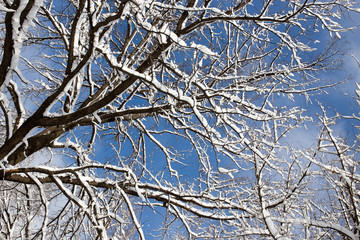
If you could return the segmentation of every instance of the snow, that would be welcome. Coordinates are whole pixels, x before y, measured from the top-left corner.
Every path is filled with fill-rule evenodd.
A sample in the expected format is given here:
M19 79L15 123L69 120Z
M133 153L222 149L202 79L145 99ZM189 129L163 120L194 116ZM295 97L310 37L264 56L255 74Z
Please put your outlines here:
M67 196L73 201L80 207L86 211L87 211L88 207L86 203L75 195L67 188L65 187L61 181L57 176L53 176L55 182L64 193Z
M21 0L19 4L18 9L13 13L12 20L13 36L12 36L14 43L13 47L14 51L12 56L11 63L7 72L4 84L0 86L0 90L2 93L7 86L8 86L9 82L12 77L13 71L17 68L20 56L21 49L23 44L23 42L26 38L26 34L39 8L43 1L41 0L35 0L35 1L27 15L25 20L21 26L19 20L20 16L27 5L27 0Z
M127 195L122 188L118 187L118 189L123 197L128 207L131 217L138 232L141 240L145 240L145 237L142 229L138 220L136 216L136 214L132 206L132 202L130 200Z
M227 174L232 178L233 178L235 177L231 174L233 173L237 173L238 171L238 169L228 169L221 167L218 168L218 169L220 173Z
M5 3L1 2L0 5L0 11L7 12L15 12L15 10L11 9L8 8L3 5Z
M183 47L187 47L187 45L185 41L184 41L179 37L172 31L170 29L166 24L160 29L152 25L139 13L138 14L137 12L136 17L138 20L139 25L140 25L145 29L150 32L153 32L159 34L159 37L160 41L166 40L165 39L164 35L165 36L169 37L172 41Z
M93 115L97 122L97 123L101 123L102 121L100 117L99 117L97 112L94 112Z
M202 52L207 55L214 56L218 56L218 54L209 49L207 46L199 44L197 44L193 42L192 42L190 46L192 48L194 48Z
M38 186L42 195L46 190L41 182L53 179L67 199L77 204L89 217L89 225L103 234L100 238L105 239L107 230L102 224L110 216L110 224L117 221L122 225L129 222L125 214L114 211L108 203L114 199L122 199L128 207L128 214L141 239L145 237L135 204L143 204L154 208L168 202L166 210L177 218L183 230L188 230L189 238L204 237L198 229L208 226L208 222L197 228L194 216L222 220L229 230L238 229L246 234L271 234L274 239L287 239L283 223L334 229L351 238L355 238L350 227L334 222L324 206L318 205L319 221L313 221L305 214L307 206L296 206L309 196L305 184L292 184L297 177L287 172L288 163L291 167L301 169L303 160L317 166L316 176L309 175L309 179L314 179L326 172L329 179L334 175L342 179L331 183L351 185L350 191L359 192L354 183L360 180L360 176L355 172L351 174L337 165L330 165L313 154L304 151L278 154L283 149L293 151L290 146L277 142L286 131L307 118L299 115L302 110L285 106L281 109L272 94L283 93L295 100L295 93L302 93L306 90L285 90L263 76L275 74L274 81L287 86L296 85L300 89L299 74L294 75L301 63L302 52L315 50L296 39L306 39L306 32L299 38L291 36L294 32L269 18L237 25L236 15L233 20L218 20L203 32L201 26L191 33L204 40L192 43L191 34L182 36L175 34L176 17L181 16L181 11L189 11L188 21L200 21L197 17L204 12L203 19L226 16L222 9L200 7L204 2L195 1L195 7L185 7L181 1L166 4L161 2L135 0L127 2L121 20L116 20L120 27L117 31L125 29L127 24L135 36L126 43L126 39L110 34L99 40L99 30L95 38L96 51L90 61L94 68L88 70L93 80L80 74L67 82L61 82L62 77L50 72L38 73L66 87L46 110L45 115L56 116L66 116L60 109L66 93L76 102L79 91L83 87L81 101L98 90L99 98L108 97L100 110L88 114L86 120L92 120L95 127L101 126L104 131L82 132L75 130L54 141L52 147L66 149L62 152L70 157L86 159L86 166L57 168L46 166L28 167L19 174L26 177L25 170ZM74 55L79 57L86 51L88 19L102 20L115 16L112 2L90 1L76 27ZM124 167L91 163L90 157L97 152L92 147L94 139L102 134L111 134L118 129L120 146L113 162ZM28 1L20 1L20 10L14 13L14 38L16 48L9 71L21 72L17 68L21 48L35 14L30 14L22 27L17 18ZM168 67L136 70L142 62L154 49L162 50L149 42L157 38L161 44L174 43L159 56ZM319 149L327 155L335 147L339 154L331 157L355 169L357 159L342 154L347 150L335 136L331 143L319 142ZM63 23L70 26L73 15L66 19L64 13L52 19L54 26L48 27L64 39L52 39L56 43L63 41L68 46L69 31ZM127 89L117 88L125 93L109 103L112 92L130 74L140 87L132 86ZM168 134L184 137L189 143L189 153L167 139ZM191 162L190 179L185 183L181 181L189 176L180 174L187 166L176 172L182 160ZM124 116L115 123L101 124L101 118L104 114ZM120 77L102 88L102 84L113 69L122 73ZM323 25L338 34L339 26L328 17L323 17ZM8 109L14 108L14 103L10 101L10 94L0 93L0 99ZM72 185L78 185L88 193L86 200L78 197L72 189ZM222 23L232 25L225 31L229 38L228 43L217 32ZM284 52L268 53L266 48L274 43L284 46ZM220 75L221 70L235 62L240 69L237 74L230 71ZM153 107L147 100L163 111L154 120L148 118ZM248 44L231 43L244 32L250 39ZM240 168L246 170L244 182L234 178ZM30 131L15 147L15 151L20 144L31 145L26 139L35 133ZM67 46L56 44L56 48L63 47L56 57L66 57ZM124 44L125 53L117 59L120 50L114 50L116 44ZM133 110L143 112L132 119L123 113ZM9 75L5 85L13 84L16 94L22 94ZM286 23L306 31L296 19ZM92 173L112 174L110 179L92 175ZM169 15L153 17L165 7ZM285 209L287 216L283 219L277 210ZM47 83L39 82L46 90L52 90ZM21 101L19 115L26 115ZM131 60L128 50L138 51ZM273 64L261 62L274 57ZM188 60L194 57L194 62L182 63L182 59ZM82 86L84 77L91 85ZM141 46L137 45L141 40L150 41ZM148 96L142 96L149 88L152 93ZM108 191L95 187L107 185ZM279 39L270 39L271 34L277 35ZM173 16L172 22L167 22L167 16ZM265 32L256 35L255 28ZM250 64L241 63L243 56ZM288 197L294 200L294 205L289 204ZM330 135L337 131L327 128ZM160 160L154 159L159 155L165 154ZM262 45L261 40L273 42ZM360 86L355 92L360 97ZM303 74L311 80L312 74ZM9 116L16 112L5 111ZM179 52L183 54L181 59L177 58ZM80 62L74 61L72 69ZM5 168L5 162L1 162L0 167ZM0 4L0 11L7 11ZM143 37L149 32L149 40ZM85 131L91 127L80 127ZM109 62L102 66L102 60ZM212 35L207 39L208 30ZM57 128L65 130L65 125ZM252 28L247 32L246 25ZM210 42L218 38L219 42ZM274 209L269 207L278 204Z

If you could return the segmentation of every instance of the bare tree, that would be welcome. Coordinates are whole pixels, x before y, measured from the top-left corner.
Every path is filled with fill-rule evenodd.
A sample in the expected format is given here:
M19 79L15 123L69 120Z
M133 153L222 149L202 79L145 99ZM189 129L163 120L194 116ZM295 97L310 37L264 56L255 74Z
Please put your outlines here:
M331 130L334 120L325 114L319 118L323 126L316 147L309 149L294 148L284 138L287 133L314 120L292 100L306 98L336 84L321 78L323 71L338 70L343 55L339 33L350 29L341 26L341 16L360 12L353 0L228 1L89 0L1 0L2 56L0 67L0 156L1 164L0 233L2 239L113 239L157 237L168 239L182 238L241 239L311 239L330 238L359 239L359 189L354 147L336 137ZM158 218L156 225L147 226L144 218ZM334 39L326 42L324 34L334 35Z

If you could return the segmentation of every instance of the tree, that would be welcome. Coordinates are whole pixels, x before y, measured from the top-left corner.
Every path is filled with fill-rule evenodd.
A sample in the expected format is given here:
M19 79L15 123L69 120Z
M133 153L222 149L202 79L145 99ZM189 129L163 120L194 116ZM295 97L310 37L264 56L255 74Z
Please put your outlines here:
M111 239L157 237L167 238L256 239L336 238L359 239L359 181L356 143L350 144L333 133L332 125L337 117L328 117L325 110L319 119L323 126L315 147L301 149L288 143L284 135L313 120L294 99L311 98L311 94L338 84L324 80L321 73L339 69L343 52L339 33L350 29L339 24L342 16L360 12L351 0L314 1L302 0L226 1L206 0L202 1L72 0L4 0L0 3L2 14L2 56L0 68L0 145L1 173L0 227L2 239ZM159 220L156 230L146 226L149 215ZM325 33L335 36L326 43Z

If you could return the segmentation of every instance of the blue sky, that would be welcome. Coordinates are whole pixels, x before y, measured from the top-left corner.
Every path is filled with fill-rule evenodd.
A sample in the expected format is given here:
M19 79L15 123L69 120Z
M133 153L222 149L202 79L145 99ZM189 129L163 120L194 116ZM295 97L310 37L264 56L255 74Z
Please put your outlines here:
M343 59L343 68L333 72L326 72L321 74L321 77L330 81L331 82L340 82L348 78L349 80L333 88L325 89L326 93L318 93L311 97L311 102L306 100L304 97L295 97L294 105L301 106L307 110L306 114L313 117L317 122L317 114L321 114L321 109L318 102L319 101L326 110L330 117L337 113L345 115L358 114L360 110L355 98L356 83L360 83L360 69L358 65L351 55L353 55L359 59L360 59L360 28L349 32L341 33L342 40L346 41L348 50ZM290 133L287 138L288 141L300 147L308 147L315 143L319 128L318 128L316 123L308 123L306 128L300 128ZM335 129L337 133L343 136L349 135L350 139L354 139L354 126L351 124L360 124L353 121L341 119ZM156 229L160 227L160 222L162 219L160 216L156 217L156 215L150 216L143 215L144 230L149 238L151 231L150 229ZM322 35L320 40L325 41L331 37L327 35ZM349 23L353 25L357 24L356 18ZM348 19L342 19L342 21L348 21Z
M312 103L306 101L304 97L295 97L295 102L289 102L289 105L300 106L308 110L306 114L316 118L316 113L320 113L320 109L316 100L317 98L329 112L329 114L334 114L338 112L341 114L351 115L353 113L357 114L360 110L354 99L356 87L355 82L360 83L360 69L355 60L350 56L353 54L360 59L360 29L345 33L341 33L342 39L348 41L349 52L344 58L343 68L336 72L322 73L321 77L327 79L331 82L339 82L351 76L349 81L332 89L325 89L329 94L324 94L312 96ZM156 209L155 215L149 207L142 213L141 222L144 226L145 233L147 238L151 240L151 234L158 234L154 230L160 228L165 214L165 209L161 208ZM288 135L287 139L291 142L304 146L309 146L314 142L317 135L316 126L309 125L309 129L301 128ZM93 159L100 162L111 161L115 154L110 144L113 139L111 136L102 138L95 148ZM180 174L186 176L186 175L193 176L198 173L199 166L199 162L195 162L191 159L197 159L194 153L188 153L184 152L184 166L174 163ZM148 142L148 154L151 159L148 163L154 170L163 167L165 159L163 154L150 148L157 148L154 144ZM169 146L173 146L180 150L188 150L189 145L181 142L181 139L170 136L166 136L161 139ZM337 130L345 135L352 127L349 121L343 120L339 124ZM212 167L218 166L213 152L210 148L208 152ZM321 35L321 41L326 41L330 37L327 35ZM226 167L229 162L223 161L219 167ZM32 49L28 53L25 47L25 55L29 54L33 51L37 51ZM58 159L61 163L65 162L63 158ZM353 24L357 23L357 19L353 19ZM165 176L169 175L168 171L165 171ZM124 152L125 155L131 153L129 149L129 153ZM346 22L347 18L341 21ZM162 128L167 128L165 124Z
M348 41L347 47L350 49L344 58L343 68L335 72L322 73L321 77L332 82L340 82L350 77L349 81L330 89L325 89L326 93L317 93L311 97L312 101L307 101L303 96L293 98L296 100L291 104L303 107L307 110L306 114L313 117L316 121L316 113L321 114L321 110L318 104L317 100L323 105L331 116L337 113L348 115L359 112L360 110L354 98L356 87L355 83L360 81L360 69L355 60L350 56L353 54L360 59L360 44L358 39L360 38L360 28L351 32L341 33L342 39ZM155 231L162 227L162 222L166 214L165 209L156 208L155 213L152 209L148 208L141 215L141 222L144 227L145 236L149 239L152 239L152 234L156 235L159 233ZM309 123L307 129L301 128L294 131L289 134L287 140L300 147L308 147L314 143L318 134L316 124ZM153 144L150 144L148 148L153 162L148 163L156 169L156 164L163 165L160 163L156 161L164 161L164 156L159 152L152 154L150 149ZM341 134L346 134L352 127L349 121L343 120L339 122L337 129ZM178 168L180 174L188 174L192 177L195 172L197 175L197 165L191 162L188 166L184 166L185 172L182 173L181 168ZM103 141L102 144L97 144L96 159L100 159L106 156L100 153L107 151L108 141ZM171 137L167 139L162 138L167 145L172 146L179 146L181 140ZM325 41L330 38L328 35L321 35L321 41ZM193 157L191 153L186 160L188 160ZM211 155L211 161L214 161L214 155ZM185 144L182 148L186 147Z

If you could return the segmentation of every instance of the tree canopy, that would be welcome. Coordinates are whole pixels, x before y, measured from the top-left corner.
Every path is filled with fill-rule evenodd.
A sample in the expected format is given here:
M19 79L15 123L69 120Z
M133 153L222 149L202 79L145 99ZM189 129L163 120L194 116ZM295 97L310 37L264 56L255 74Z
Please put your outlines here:
M2 239L276 239L360 239L360 174L358 170L357 116L330 115L319 101L316 114L302 102L318 100L315 96L342 82L330 76L341 69L346 52L340 34L356 28L345 17L359 17L360 5L353 0L265 0L261 1L175 0L1 0L0 5L1 26L0 101L0 234ZM301 146L286 136L313 123L317 138L308 146ZM342 119L352 119L352 138L337 134L335 124Z

